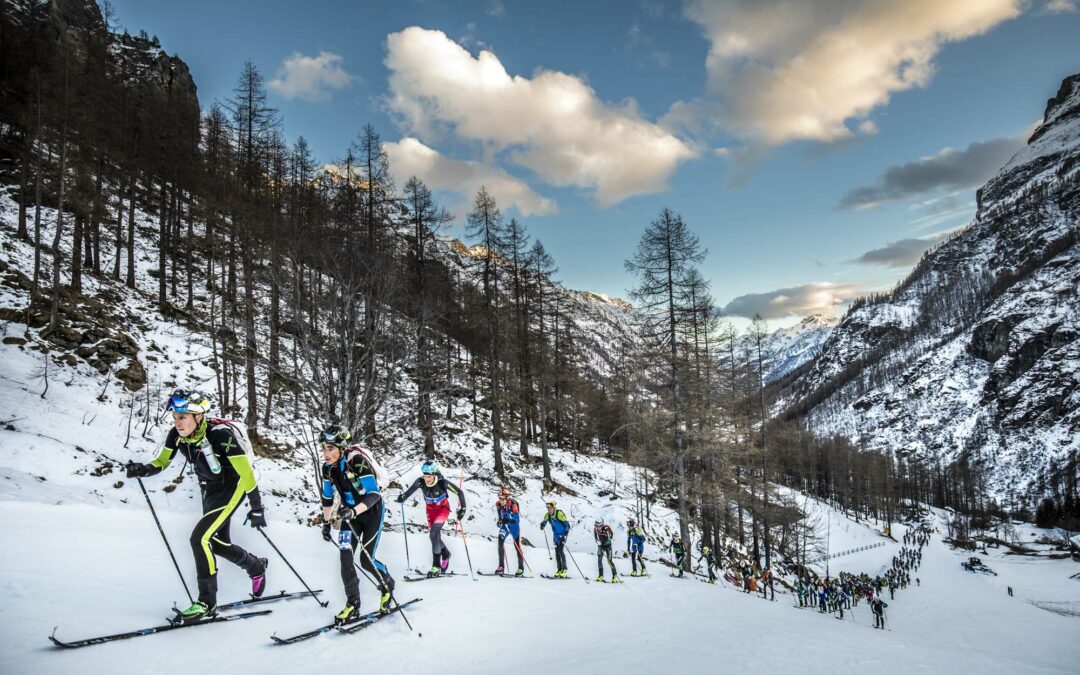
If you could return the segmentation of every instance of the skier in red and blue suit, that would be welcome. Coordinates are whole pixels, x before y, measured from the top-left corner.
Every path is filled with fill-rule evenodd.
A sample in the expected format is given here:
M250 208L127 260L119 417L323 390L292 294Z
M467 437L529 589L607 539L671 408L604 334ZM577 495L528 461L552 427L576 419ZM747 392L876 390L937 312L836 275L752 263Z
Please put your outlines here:
M456 513L459 521L464 518L466 506L464 495L458 488L443 477L435 461L425 461L421 468L422 475L404 492L396 499L401 504L419 488L425 497L426 513L432 547L433 564L426 576L435 577L446 572L451 554L441 538L441 531L451 512L448 497L450 490L457 495L459 507Z

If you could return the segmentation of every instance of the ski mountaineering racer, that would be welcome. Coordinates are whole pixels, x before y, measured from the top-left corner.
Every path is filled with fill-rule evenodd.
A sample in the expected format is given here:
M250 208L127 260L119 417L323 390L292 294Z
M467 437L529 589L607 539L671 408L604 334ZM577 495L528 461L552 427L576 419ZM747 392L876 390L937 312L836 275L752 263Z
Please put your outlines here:
M637 525L635 519L632 518L627 520L627 552L631 560L632 568L631 576L635 577L640 576L647 576L646 570L643 557L644 545L646 539L644 531ZM640 572L637 570L640 564Z
M667 548L675 555L675 566L678 571L678 577L682 578L684 574L686 552L681 540L680 534L674 534Z
M341 576L347 598L345 607L334 617L337 623L346 624L360 615L359 581L354 564L354 555L359 547L361 568L371 576L381 593L379 611L384 613L388 611L395 583L386 566L375 558L385 513L378 477L381 471L371 454L358 445L350 445L351 434L343 425L331 424L320 433L324 462L321 473L323 483L321 497L323 523L322 536L327 541L333 542L331 528L334 520L340 520L338 541ZM334 513L335 490L341 499L338 511Z
M570 524L564 512L558 509L555 500L551 499L546 502L547 512L540 524L541 530L545 529L546 525L550 522L552 529L552 535L555 551L557 570L554 576L558 578L566 577L568 571L565 554L565 544L570 528Z
M602 582L606 581L604 577L604 568L603 563L606 558L612 571L611 583L618 583L618 576L614 565L612 553L612 542L614 534L612 528L601 520L597 520L594 524L594 538L598 546L597 550L598 574L597 581Z
M502 488L496 505L497 515L497 524L499 528L498 543L499 563L495 574L503 574L505 567L504 541L508 538L513 539L517 555L518 566L515 576L524 576L524 560L520 545L520 510L517 502L510 495L509 488Z
M426 513L432 547L432 568L427 572L427 577L434 577L446 572L451 555L441 536L442 529L450 514L448 494L451 490L457 495L459 508L456 513L459 522L464 518L466 507L464 495L458 488L443 477L436 462L430 459L424 462L421 467L422 475L404 492L397 497L397 503L404 503L418 488L422 491L426 505Z
M213 615L217 605L217 555L222 557L245 570L251 579L251 594L257 598L265 591L267 559L257 557L230 541L230 518L247 496L251 508L245 521L253 527L265 527L266 523L260 495L248 450L250 446L241 427L229 420L207 419L210 403L208 397L196 391L177 389L166 400L166 410L172 412L173 424L157 457L147 464L129 462L126 466L127 478L141 478L156 475L168 467L178 451L192 467L200 486L203 514L191 533L190 540L196 564L198 599L178 615L177 622L188 623Z
M705 561L709 579L709 583L716 584L716 576L714 571L718 566L718 562L715 554L709 546L702 545L701 554L698 562Z

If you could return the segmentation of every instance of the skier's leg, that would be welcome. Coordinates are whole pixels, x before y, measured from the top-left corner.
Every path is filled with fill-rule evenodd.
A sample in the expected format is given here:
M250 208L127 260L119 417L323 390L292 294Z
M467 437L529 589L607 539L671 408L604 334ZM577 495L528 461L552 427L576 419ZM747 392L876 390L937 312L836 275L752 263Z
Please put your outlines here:
M498 539L498 566L497 571L501 573L504 569L505 554L504 551L504 543L506 535L501 530Z
M339 551L340 573L348 603L359 607L359 581L354 565L354 553L359 543L347 524L343 522L342 528L339 532L338 545Z
M444 545L441 536L441 531L445 521L436 521L430 525L429 536L432 547L432 568L440 566Z

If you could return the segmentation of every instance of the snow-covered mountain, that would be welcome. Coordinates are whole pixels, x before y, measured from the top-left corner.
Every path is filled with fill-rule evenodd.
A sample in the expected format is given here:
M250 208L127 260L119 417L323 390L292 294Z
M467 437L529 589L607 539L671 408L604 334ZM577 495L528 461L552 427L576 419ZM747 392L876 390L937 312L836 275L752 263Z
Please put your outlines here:
M1047 105L1043 121L1024 147L978 193L978 211L970 225L928 254L892 293L857 302L832 332L812 366L782 392L779 405L790 416L804 415L812 429L863 439L871 447L945 462L964 458L989 468L993 487L1001 496L1015 489L1018 497L1040 476L1061 467L1057 460L1080 449L1080 164L1080 74L1067 78Z
M771 384L789 374L816 357L840 319L822 314L814 314L804 318L798 323L788 327L777 329L768 335L762 346L763 373L766 384ZM756 362L756 350L752 336L744 335L738 339L737 352L741 354L743 359Z

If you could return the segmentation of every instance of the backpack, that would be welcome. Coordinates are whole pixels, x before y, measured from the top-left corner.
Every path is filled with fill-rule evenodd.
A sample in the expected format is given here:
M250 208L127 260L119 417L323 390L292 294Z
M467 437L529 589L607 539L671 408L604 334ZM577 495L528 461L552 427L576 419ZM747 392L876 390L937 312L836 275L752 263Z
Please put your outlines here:
M368 450L359 445L352 445L347 448L347 458L354 453L359 453L363 458L374 474L380 491L384 489L389 481L385 469L375 459L372 453Z
M223 428L228 429L246 454L257 482L258 478L258 472L256 469L256 456L253 449L253 446L248 436L245 425L237 420L221 419L210 419L208 422L209 427L216 430Z

